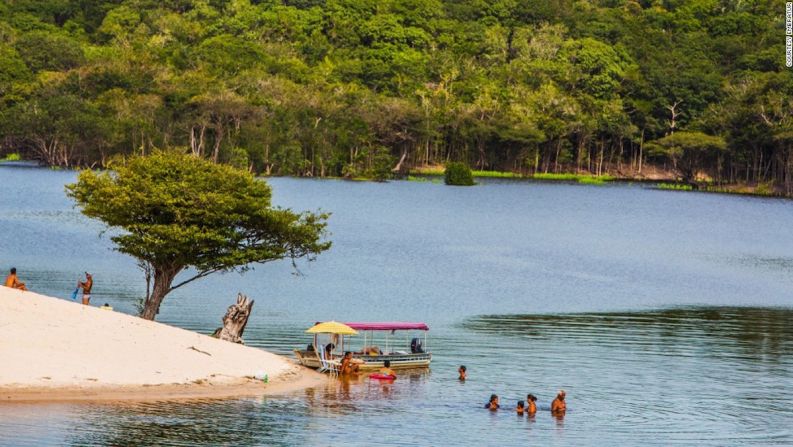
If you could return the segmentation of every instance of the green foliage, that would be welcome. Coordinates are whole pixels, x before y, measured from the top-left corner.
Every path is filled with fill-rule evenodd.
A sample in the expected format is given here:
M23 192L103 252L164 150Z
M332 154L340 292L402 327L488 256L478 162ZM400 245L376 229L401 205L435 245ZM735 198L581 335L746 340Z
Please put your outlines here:
M154 276L154 284L143 315L153 319L165 294L182 285L215 272L236 270L245 272L254 264L289 258L314 260L315 256L330 247L330 242L324 242L326 214L300 213L271 207L271 190L266 183L241 170L172 151L155 153L146 157L133 157L112 163L113 172L81 171L77 183L67 185L67 192L86 216L98 219L119 232L111 238L120 252L133 256ZM178 274L189 268L191 277L174 286L172 282Z
M79 43L68 37L59 35L44 31L34 31L20 36L17 40L15 46L20 55L31 71L36 72L43 70L54 71L62 71L80 66L84 61L84 55Z
M726 141L720 137L708 135L701 132L677 132L648 144L648 148L651 153L664 156L670 159L685 181L690 183L694 181L698 172L706 167L707 162L726 149Z
M18 161L22 160L21 155L18 153L8 153L4 158L0 159L0 161Z
M0 4L0 150L20 150L23 156L56 166L104 166L114 155L149 153L156 147L185 146L198 156L272 175L386 179L398 164L402 171L460 161L490 177L492 172L614 174L633 176L648 162L660 169L677 169L686 164L670 145L644 144L688 131L723 137L727 147L697 160L697 170L721 181L783 184L793 195L793 165L786 162L793 138L793 73L782 65L778 24L779 10L769 2L739 3L684 0L669 2L576 2L445 0L364 1L360 0L238 1L64 0L24 1Z
M444 180L446 185L463 186L470 186L475 184L470 166L469 168L465 163L451 162L446 165L445 170L445 176Z
M688 184L670 183L660 183L655 187L662 190L678 190L689 191L694 190L692 186Z
M520 174L512 172L495 171L473 170L472 173L473 177L492 178L519 178L523 177Z

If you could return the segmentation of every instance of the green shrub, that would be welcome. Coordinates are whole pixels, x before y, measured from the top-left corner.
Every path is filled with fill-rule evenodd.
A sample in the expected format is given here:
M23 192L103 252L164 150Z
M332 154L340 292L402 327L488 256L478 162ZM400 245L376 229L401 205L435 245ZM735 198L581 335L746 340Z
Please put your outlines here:
M451 162L446 165L445 172L445 182L447 185L464 186L470 186L475 184L471 169L466 164L457 162Z
M20 161L21 157L19 153L8 153L4 158L0 159L0 161Z

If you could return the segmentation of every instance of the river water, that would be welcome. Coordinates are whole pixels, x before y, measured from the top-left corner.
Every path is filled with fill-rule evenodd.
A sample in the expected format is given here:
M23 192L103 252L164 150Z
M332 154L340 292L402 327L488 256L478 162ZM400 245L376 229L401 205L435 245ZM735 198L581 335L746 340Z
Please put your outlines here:
M427 321L434 360L430 371L406 373L391 385L362 380L342 381L280 397L135 403L0 403L0 445L473 445L543 444L548 445L793 445L793 220L793 201L655 190L637 185L592 186L492 180L468 189L427 182L380 183L270 178L276 204L299 210L332 211L329 227L334 246L314 263L300 264L297 276L288 262L267 264L245 274L214 275L168 296L157 320L205 333L213 331L239 290L257 300L245 337L248 344L286 354L310 341L303 331L318 319ZM64 195L64 185L75 180L74 172L0 166L0 268L17 267L22 279L35 291L68 299L79 274L87 269L95 274L93 301L131 314L143 291L143 277L131 259L115 252L101 225L83 217ZM540 412L533 418L515 416L512 407L529 392L539 396ZM569 412L563 420L555 419L546 410L559 387L567 390ZM493 413L481 409L491 393L498 393L506 410ZM460 384L455 374L459 364L468 366L469 380Z

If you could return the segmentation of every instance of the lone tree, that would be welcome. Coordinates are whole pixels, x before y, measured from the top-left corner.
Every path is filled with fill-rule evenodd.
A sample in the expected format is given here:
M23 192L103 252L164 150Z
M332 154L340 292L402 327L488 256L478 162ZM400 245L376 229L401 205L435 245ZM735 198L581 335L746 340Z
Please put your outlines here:
M289 258L294 262L298 258L315 259L316 255L330 247L331 242L323 241L328 214L307 212L299 213L271 206L271 188L263 181L257 180L247 172L182 153L160 151L146 157L132 157L114 164L111 172L81 171L77 183L67 185L67 194L74 199L85 215L102 221L110 227L121 229L121 233L112 237L118 251L135 257L146 275L146 295L141 317L150 320L154 319L165 296L175 289L216 272L231 271L245 272L254 264ZM175 284L175 278L184 271L188 273Z

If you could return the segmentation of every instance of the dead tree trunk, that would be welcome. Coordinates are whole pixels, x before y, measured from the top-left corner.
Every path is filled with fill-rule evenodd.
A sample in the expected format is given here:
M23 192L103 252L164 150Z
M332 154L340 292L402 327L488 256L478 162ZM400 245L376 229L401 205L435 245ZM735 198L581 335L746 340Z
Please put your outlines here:
M216 329L212 336L223 340L243 344L242 335L252 310L254 300L249 300L247 296L239 293L236 304L230 306L222 320L223 327Z

